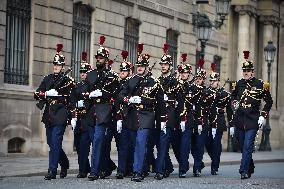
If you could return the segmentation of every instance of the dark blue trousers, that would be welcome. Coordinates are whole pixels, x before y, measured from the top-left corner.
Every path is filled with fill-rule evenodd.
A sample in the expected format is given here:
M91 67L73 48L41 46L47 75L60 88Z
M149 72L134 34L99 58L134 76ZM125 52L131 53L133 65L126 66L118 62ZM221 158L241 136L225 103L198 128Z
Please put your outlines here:
M206 138L206 142L205 144L208 154L210 157L212 162L211 163L211 170L219 171L218 170L220 162L220 158L222 150L222 146L221 139L222 141L223 132L216 132L216 134L214 140L211 132L209 132L209 136Z
M252 163L253 165L252 154L254 147L254 143L257 131L256 129L244 130L242 130L238 128L236 128L236 136L241 149L242 155L241 163L239 171L241 173L249 174L249 170Z
M89 156L90 148L92 141L93 141L94 133L95 128L88 125L86 130L78 131L74 133L74 145L75 145L78 156L79 172L80 173L88 173L91 171L90 164L88 156Z
M120 134L119 142L118 161L118 172L123 174L125 175L133 170L134 155L136 140L137 131L131 130L127 128L123 128Z
M146 156L147 154L147 146L148 140L151 130L149 129L142 129L142 128L137 130L136 142L135 147L134 158L133 171L136 173L140 173L141 175L144 170L143 168L144 166L144 164L147 158Z
M197 130L196 132L193 132L192 137L192 155L194 159L193 173L194 172L199 171L201 172L203 162L204 148L206 140L208 133L207 131L202 131L201 134L198 134Z
M63 135L64 135L66 125L54 125L51 127L46 127L47 144L48 144L50 149L49 154L49 166L48 171L55 175L57 174L57 170L58 164L62 167L61 168L69 169L69 161L65 153L62 148Z
M169 155L169 146L170 142L171 130L170 128L166 128L166 134L162 131L160 131L159 142L157 146L157 157L155 165L155 172L157 173L164 174L165 170L171 171L173 170L169 167L171 163Z
M96 175L98 176L100 171L101 171L102 166L102 162L104 161L103 157L104 149L102 149L106 147L105 144L106 139L108 130L103 124L99 124L95 126L95 131L92 144L92 150L91 171L91 175Z
M160 129L158 129L154 128L156 129L151 129L151 134L150 132L149 139L147 145L147 158L145 164L144 162L144 166L143 171L146 172L155 171L156 163L156 159L154 154L154 150L155 146L157 147L159 143L160 133ZM150 170L150 167L152 167L152 170Z
M179 163L180 150L181 134L181 130L175 129L177 130L173 130L171 134L171 137L170 142L172 146L173 151L177 161Z
M189 163L188 158L189 160L189 155L191 147L191 139L192 129L190 127L186 127L184 132L181 132L180 144L180 148L179 153L180 151L179 158L179 172L182 173L186 173L189 169Z

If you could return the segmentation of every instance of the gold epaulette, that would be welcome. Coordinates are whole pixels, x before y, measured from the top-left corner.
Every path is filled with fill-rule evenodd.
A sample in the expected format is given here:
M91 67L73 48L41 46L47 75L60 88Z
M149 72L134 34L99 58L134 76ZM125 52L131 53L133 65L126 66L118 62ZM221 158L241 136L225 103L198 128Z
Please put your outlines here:
M269 91L270 87L270 84L268 82L264 82L263 86L263 90Z
M233 92L236 88L236 82L232 82L232 90Z

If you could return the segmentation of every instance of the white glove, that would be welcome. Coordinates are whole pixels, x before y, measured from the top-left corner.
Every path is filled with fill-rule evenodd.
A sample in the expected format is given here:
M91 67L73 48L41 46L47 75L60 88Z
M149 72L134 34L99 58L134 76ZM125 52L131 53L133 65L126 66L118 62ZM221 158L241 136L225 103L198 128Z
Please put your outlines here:
M262 128L265 123L265 118L262 116L260 116L258 120L258 123L259 129L263 129Z
M120 133L121 133L122 129L122 120L118 120L117 123L117 132Z
M201 134L202 130L202 125L198 125L198 130L199 136Z
M166 122L161 122L161 129L164 133L165 135L166 133Z
M193 105L192 108L192 110L195 110L195 105Z
M175 101L175 107L176 109L178 105L178 101Z
M234 131L235 131L234 127L230 127L230 131L229 129L230 133L230 136L233 137L234 135Z
M102 91L99 89L95 89L97 90L93 91L89 94L89 98L94 98L102 96Z
M213 140L215 138L217 129L216 128L212 128L212 132Z
M54 89L49 89L51 90L46 91L46 96L58 96L58 92Z
M77 107L80 108L84 107L84 100L79 100L77 103Z
M185 130L185 121L181 121L180 126L183 133Z
M141 97L139 96L132 96L131 98L130 96L129 103L137 104L140 104L141 102Z
M76 126L77 118L72 118L71 121L72 130L74 131Z
M164 101L168 101L168 97L165 93L164 96Z

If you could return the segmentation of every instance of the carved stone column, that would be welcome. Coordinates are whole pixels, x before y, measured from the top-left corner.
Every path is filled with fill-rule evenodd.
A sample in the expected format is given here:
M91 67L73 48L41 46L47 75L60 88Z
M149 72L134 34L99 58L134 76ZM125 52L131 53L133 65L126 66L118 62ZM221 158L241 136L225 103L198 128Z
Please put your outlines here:
M246 50L250 50L251 45L250 36L251 35L250 31L251 25L250 27L251 21L251 16L256 14L256 10L254 7L247 5L240 5L242 6L237 6L235 7L235 11L238 12L239 16L238 29L238 63L236 66L237 73L236 78L238 80L242 78L242 71L241 67L243 60L244 62L243 51Z

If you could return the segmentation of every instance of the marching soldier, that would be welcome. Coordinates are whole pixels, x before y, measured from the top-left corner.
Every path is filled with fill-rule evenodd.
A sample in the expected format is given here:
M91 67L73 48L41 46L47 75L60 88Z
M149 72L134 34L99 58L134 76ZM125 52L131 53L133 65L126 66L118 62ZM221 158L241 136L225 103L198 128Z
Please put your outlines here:
M124 179L122 178L126 176L132 174L132 169L134 156L135 144L133 141L135 141L136 135L134 130L131 130L131 125L127 125L124 118L127 116L127 106L122 104L116 99L115 102L115 108L117 120L117 132L120 133L119 139L118 162L118 167L116 177L118 179ZM132 67L131 63L127 61L128 53L127 51L122 51L121 56L122 54L123 60L120 65L120 75L119 73L120 80L118 89L117 93L120 93L123 88L123 87L129 78Z
M164 91L164 100L166 103L166 113L168 118L167 123L165 127L161 127L160 123L160 119L161 115L158 114L159 112L156 113L157 117L156 126L160 131L158 136L159 140L157 147L157 157L155 166L155 170L156 174L154 178L160 180L164 178L169 176L169 174L173 172L173 166L170 159L169 154L169 149L171 133L173 129L177 123L177 113L175 109L176 107L176 103L180 94L179 92L178 83L175 77L171 72L172 66L172 57L166 53L168 53L168 44L164 44L164 54L162 57L160 62L162 75L158 79Z
M66 75L71 71L67 70L64 74L65 57L61 52L63 45L61 44L57 44L57 51L54 57L53 64L53 74L46 75L35 93L35 99L40 101L37 105L41 110L45 105L42 121L45 125L46 129L47 143L50 149L49 154L49 163L48 174L43 178L46 180L56 179L57 169L59 163L61 167L60 178L63 178L67 176L67 169L69 169L69 161L65 153L62 148L62 142L65 129L67 125L70 121L69 110L68 112L69 96L70 92L74 85L74 80Z
M209 106L214 94L207 90L206 86L204 86L206 78L206 71L203 69L204 59L199 59L199 68L195 77L195 83L191 87L192 93L188 96L193 105L193 110L194 124L192 138L192 155L194 159L193 173L194 177L201 177L201 171L204 167L203 159L205 142L208 135L209 126L208 123Z
M221 139L222 141L223 132L227 130L225 118L225 109L227 113L227 118L230 125L231 123L232 114L231 105L231 94L224 89L224 87L219 87L220 77L219 73L215 72L216 65L217 64L213 63L211 64L212 72L210 75L210 86L208 90L213 94L213 98L210 103L209 114L209 134L206 141L205 145L208 153L211 159L211 175L217 175L220 162L220 158L222 150L222 146Z
M111 100L116 92L118 84L118 77L116 73L109 69L108 60L109 62L109 50L101 45L104 45L105 37L101 35L100 40L100 46L95 57L96 57L97 61L96 69L89 71L87 75L86 82L88 86L88 90L89 94L88 97L94 106L95 112L96 123L94 136L92 144L92 155L91 172L88 177L90 181L97 180L101 173L101 178L106 178L104 177L109 176L116 167L114 163L110 159L109 154L105 148L108 144L107 137L110 131L109 127L112 121L112 102Z
M160 111L165 110L165 105L163 97L163 92L161 87L155 79L151 77L151 73L148 69L150 56L147 54L140 54L141 50L138 46L138 52L140 55L136 64L137 68L137 74L128 80L127 81L119 95L119 99L126 105L129 105L129 107L127 115L124 119L124 121L128 127L135 131L135 133L130 133L134 135L134 136L128 139L132 142L136 133L136 138L134 156L134 162L133 167L134 175L131 180L137 182L141 182L144 178L142 174L146 156L147 143L151 130L154 126L155 116L155 110L157 105ZM161 124L165 127L166 122L164 113L161 113L162 117Z
M90 165L88 156L89 156L91 142L92 142L94 134L94 108L91 103L85 100L83 94L88 93L88 86L86 82L86 78L87 74L91 69L91 65L86 62L87 57L87 53L83 51L82 56L82 62L80 66L80 75L81 81L76 84L71 93L70 98L70 106L73 117L71 121L71 125L74 131L74 143L78 155L79 173L76 178L86 178L88 173L90 173Z
M191 91L192 80L191 75L192 68L189 64L185 64L187 58L187 54L182 54L182 62L178 69L179 74L180 72L179 89L179 93L181 94L181 98L177 99L177 110L179 114L179 127L176 131L175 135L172 141L174 151L177 151L177 158L179 165L179 178L185 178L186 174L189 169L189 162L188 162L190 150L191 139L193 124L192 119L193 121L192 112L192 102L188 98ZM177 150L174 149L177 148Z
M272 106L273 102L271 95L269 91L269 83L264 82L254 77L254 66L252 61L248 60L249 56L249 51L244 51L244 58L246 59L242 66L243 74L243 78L236 83L233 83L232 94L232 98L235 111L233 122L236 130L236 135L241 149L242 155L241 163L239 171L241 175L241 179L246 179L250 178L252 173L254 173L254 165L252 155L254 144L255 139L258 129L262 129L266 119ZM266 102L261 112L259 111L262 99ZM231 127L230 129L230 133L233 134L235 128Z

